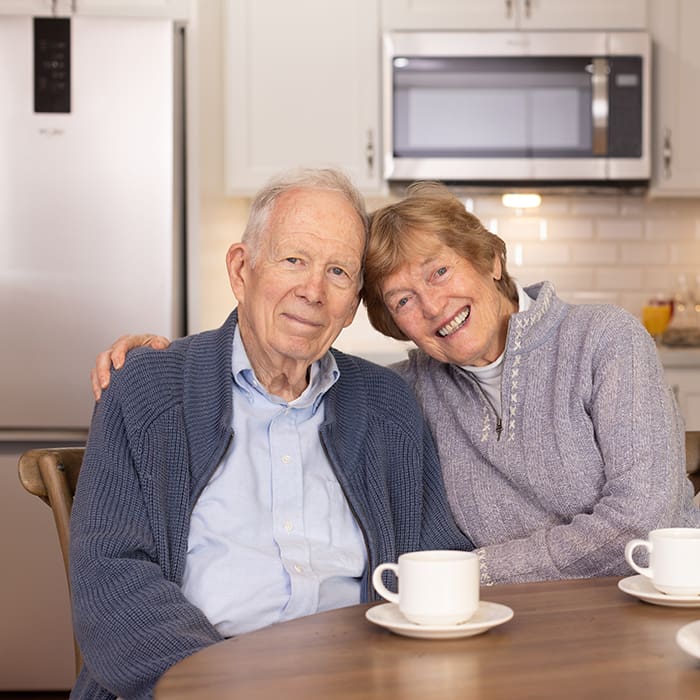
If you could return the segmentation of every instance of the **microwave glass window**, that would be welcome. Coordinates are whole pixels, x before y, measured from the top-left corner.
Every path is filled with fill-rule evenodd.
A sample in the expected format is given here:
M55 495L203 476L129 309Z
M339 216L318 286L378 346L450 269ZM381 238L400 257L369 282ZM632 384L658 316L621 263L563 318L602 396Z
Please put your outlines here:
M607 111L607 87L602 96L595 88L595 74L602 71L590 58L520 58L516 61L506 58L422 58L400 57L394 59L393 83L394 91L394 154L401 157L525 157L562 158L606 154L594 147L596 111L605 118ZM607 85L609 68L605 63L603 81Z

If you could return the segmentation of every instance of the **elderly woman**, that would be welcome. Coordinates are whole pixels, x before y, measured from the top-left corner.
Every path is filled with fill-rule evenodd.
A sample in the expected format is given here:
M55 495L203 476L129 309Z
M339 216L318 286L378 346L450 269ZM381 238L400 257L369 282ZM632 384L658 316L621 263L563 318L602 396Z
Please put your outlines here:
M438 445L449 501L459 525L479 548L483 583L629 574L623 555L625 542L658 527L700 525L700 510L692 501L692 487L685 475L684 427L650 335L632 315L613 305L570 305L559 299L548 281L524 289L507 273L505 242L487 230L446 188L433 182L411 185L405 198L374 213L365 270L365 299L371 324L382 333L418 346L396 368L415 390Z

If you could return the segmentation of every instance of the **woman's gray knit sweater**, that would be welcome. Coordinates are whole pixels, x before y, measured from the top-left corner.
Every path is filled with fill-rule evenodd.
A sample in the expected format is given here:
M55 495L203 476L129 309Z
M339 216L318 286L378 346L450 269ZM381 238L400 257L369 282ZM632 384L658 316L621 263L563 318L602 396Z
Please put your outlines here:
M623 557L624 545L630 538L644 536L653 528L672 526L700 526L700 510L692 501L692 487L685 475L684 426L651 337L632 315L612 305L567 305L557 297L551 284L545 282L525 290L535 300L529 310L512 315L509 324L502 379L502 416L498 417L475 380L463 369L433 360L421 351L412 351L407 361L394 366L416 391L437 442L450 505L460 526L479 549L483 583L631 574Z

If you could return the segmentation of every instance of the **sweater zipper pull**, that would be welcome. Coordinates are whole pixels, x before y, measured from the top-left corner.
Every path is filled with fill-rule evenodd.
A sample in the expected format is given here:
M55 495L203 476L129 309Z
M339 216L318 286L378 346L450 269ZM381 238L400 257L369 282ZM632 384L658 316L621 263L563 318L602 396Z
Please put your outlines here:
M497 441L501 441L500 440L502 429L502 421L500 417L497 417L496 430L497 437Z

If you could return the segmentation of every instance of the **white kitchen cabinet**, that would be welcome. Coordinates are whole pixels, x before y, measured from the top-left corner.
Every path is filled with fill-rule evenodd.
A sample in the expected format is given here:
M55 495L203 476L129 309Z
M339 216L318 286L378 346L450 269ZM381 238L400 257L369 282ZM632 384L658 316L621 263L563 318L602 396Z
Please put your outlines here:
M18 14L22 15L66 17L71 15L92 16L103 16L154 17L180 19L186 19L190 12L190 3L194 0L0 0L0 15Z
M250 195L280 170L298 166L338 166L349 174L357 186L366 193L379 193L381 189L379 161L379 65L378 0L297 0L293 3L276 0L227 0L225 7L225 68L225 176L228 195Z
M518 16L517 0L433 0L381 0L382 14L382 28L388 30L440 30L444 29L463 30L494 29L516 29Z
M58 0L59 5L72 7L72 13L87 16L103 16L156 17L161 18L184 19L188 18L190 11L190 0Z
M649 6L654 55L653 78L654 89L653 102L653 169L650 195L655 196L698 196L700 192L700 140L697 135L700 122L700 93L697 88L700 71L700 43L697 38L700 25L700 3L695 0L650 0Z
M506 30L575 29L628 29L643 30L647 28L647 4L646 0L536 0L382 0L382 28L386 30L416 29L437 30L478 30L487 29Z
M24 15L45 16L51 14L54 6L50 0L3 0L0 4L0 15Z
M674 393L685 421L685 430L700 430L700 371L696 368L665 368L665 374L666 378Z

